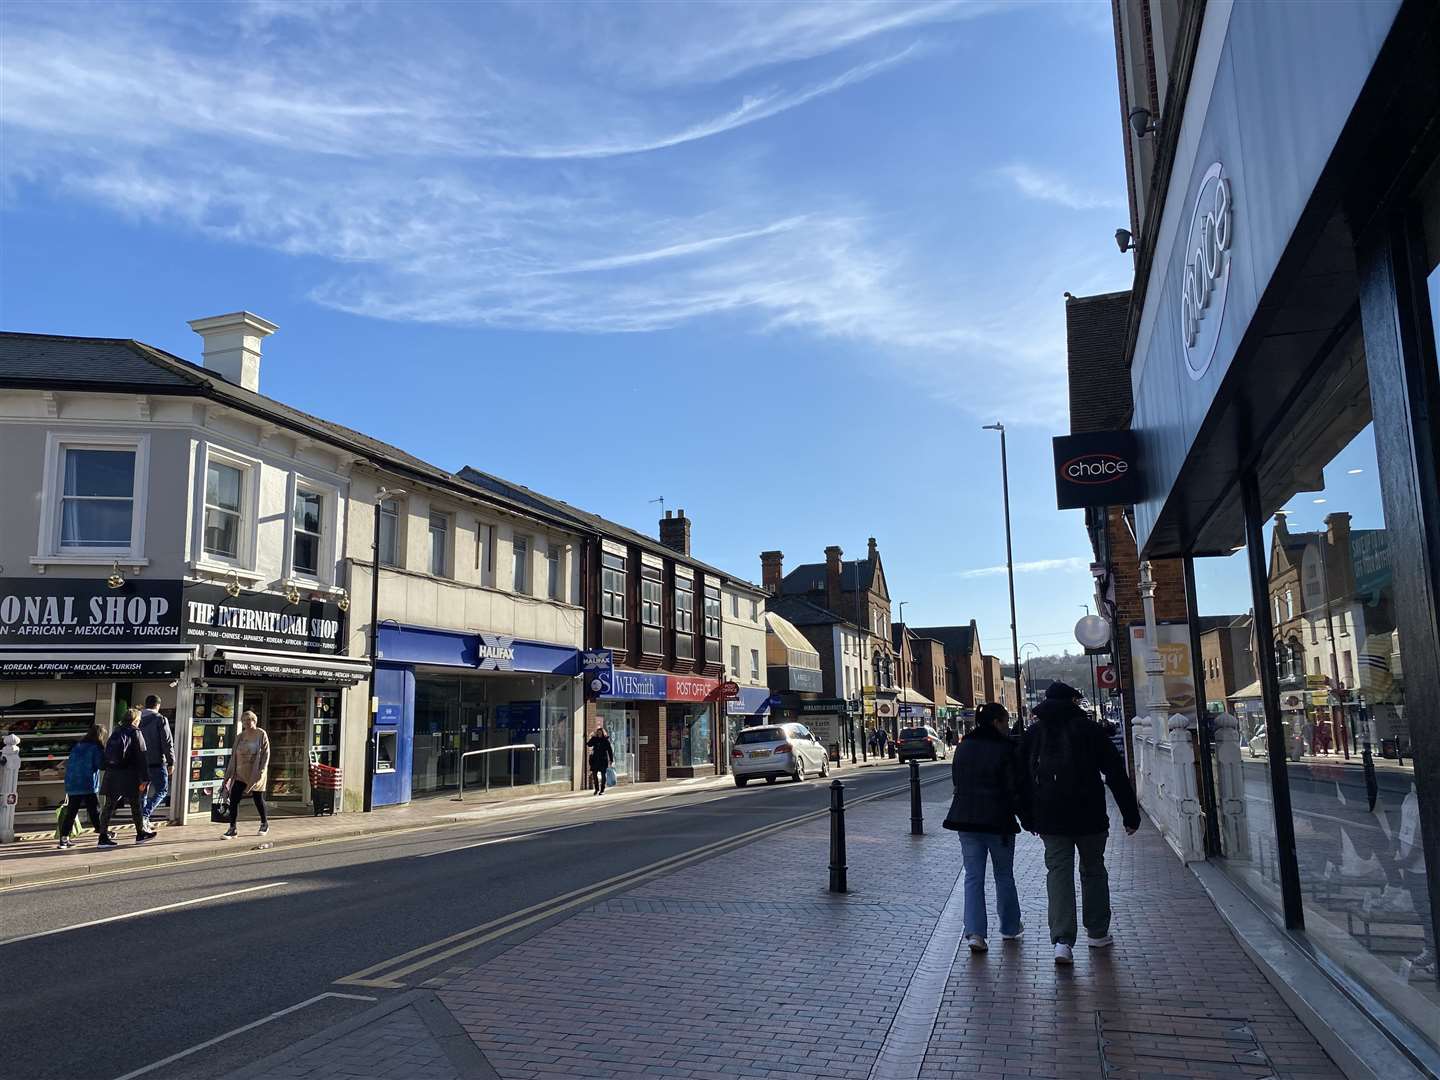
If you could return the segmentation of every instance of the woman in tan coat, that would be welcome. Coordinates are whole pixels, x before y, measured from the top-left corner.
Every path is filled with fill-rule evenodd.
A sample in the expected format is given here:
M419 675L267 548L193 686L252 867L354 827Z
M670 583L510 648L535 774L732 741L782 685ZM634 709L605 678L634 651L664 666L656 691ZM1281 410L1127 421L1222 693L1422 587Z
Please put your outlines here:
M267 813L263 793L267 780L267 770L270 757L270 743L266 732L259 728L257 714L247 710L241 716L241 730L232 749L223 784L229 795L229 828L222 838L234 838L237 834L236 825L240 800L248 793L252 798L260 818L259 835L265 835L268 831Z

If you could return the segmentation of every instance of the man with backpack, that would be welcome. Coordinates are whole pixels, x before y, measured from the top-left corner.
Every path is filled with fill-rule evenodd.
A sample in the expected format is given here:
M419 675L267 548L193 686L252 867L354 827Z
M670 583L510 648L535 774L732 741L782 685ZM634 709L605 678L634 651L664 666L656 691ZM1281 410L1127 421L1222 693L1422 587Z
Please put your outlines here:
M159 698L153 694L146 697L144 709L140 713L137 729L146 748L148 790L145 796L142 814L146 832L151 831L151 818L155 809L168 793L171 772L174 766L173 740L168 719L159 709Z
M143 844L154 838L155 834L144 827L142 799L148 783L148 770L146 744L136 726L140 711L131 707L122 717L105 744L105 771L101 789L105 802L99 824L98 847L114 847L119 845L109 832L109 824L120 798L128 800L136 831L136 844Z
M1110 901L1104 855L1109 826L1104 788L1108 786L1119 808L1126 834L1136 833L1140 823L1139 808L1120 753L1100 728L1079 706L1080 691L1057 681L1048 687L1044 700L1034 710L1035 720L1024 733L1020 747L1021 814L1023 827L1043 837L1047 874L1048 918L1056 965L1071 965L1077 933L1074 887L1075 855L1079 851L1082 908L1089 946L1093 949L1112 947Z

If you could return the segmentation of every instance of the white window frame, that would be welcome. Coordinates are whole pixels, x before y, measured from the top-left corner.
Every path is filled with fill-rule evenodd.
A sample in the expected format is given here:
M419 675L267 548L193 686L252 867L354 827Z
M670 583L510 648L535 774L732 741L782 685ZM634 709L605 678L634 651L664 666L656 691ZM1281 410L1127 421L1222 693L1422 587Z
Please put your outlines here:
M406 563L405 528L407 510L404 498L400 496L389 496L375 502L375 513L383 519L384 515L383 509L387 504L395 507L392 537L394 545L393 560L387 561L383 554L383 530L377 530L380 542L374 555L382 568L403 569Z
M751 597L750 604L751 613L750 620L753 623L758 623L760 620L759 600Z
M512 591L518 595L532 595L533 568L530 564L532 547L531 538L529 534L512 533L512 574L511 579ZM523 560L515 555L517 542L524 545L524 553ZM516 580L516 570L521 571L520 580Z
M731 618L736 621L740 620L739 594L731 592L730 596Z
M254 572L257 563L260 474L262 464L258 459L237 453L229 448L209 443L202 443L198 462L194 520L194 535L191 547L193 564L196 568L236 573L242 577L257 581L259 576ZM204 523L207 498L208 468L212 459L217 462L241 470L242 478L240 538L237 547L237 557L232 559L206 552L204 545Z
M427 515L426 542L426 572L434 577L445 578L450 577L454 561L452 554L456 523L454 513L436 509L432 506ZM440 519L445 527L441 553L441 565L438 571L435 566L434 537L436 519Z
M285 510L284 557L285 583L312 588L317 585L328 587L333 586L338 538L338 511L340 500L340 489L332 484L292 471L288 479ZM298 571L294 564L294 512L296 497L301 490L322 496L321 529L318 562L318 572L314 575Z
M740 646L737 644L731 644L730 649L730 657L731 677L738 679L741 673L740 666Z
M150 563L145 556L145 527L148 503L149 455L149 434L128 435L94 432L51 432L47 435L36 555L29 560L32 565L60 564L89 565L110 565L117 562L130 566L144 566ZM134 453L134 481L132 489L132 514L130 546L124 549L115 547L61 548L63 495L64 454L67 449L128 450Z
M495 528L492 524L482 519L477 519L476 538L475 566L480 584L493 584Z
M563 603L566 599L566 583L564 570L563 547L555 541L548 541L546 548L546 568L547 574L546 595L549 600Z
M751 663L751 673L750 677L753 683L760 679L760 649L750 649Z

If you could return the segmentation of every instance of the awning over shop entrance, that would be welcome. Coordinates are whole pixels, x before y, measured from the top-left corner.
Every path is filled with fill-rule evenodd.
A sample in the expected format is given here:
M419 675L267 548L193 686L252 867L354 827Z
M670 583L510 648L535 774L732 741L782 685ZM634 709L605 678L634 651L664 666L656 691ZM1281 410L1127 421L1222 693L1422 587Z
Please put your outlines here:
M131 649L92 650L76 649L22 649L0 650L0 680L63 679L129 680L159 678L172 678L180 674L193 654L191 650L173 647L158 650Z
M207 649L206 679L265 679L352 685L368 677L371 668L367 660L337 656L304 656L295 654L226 648Z

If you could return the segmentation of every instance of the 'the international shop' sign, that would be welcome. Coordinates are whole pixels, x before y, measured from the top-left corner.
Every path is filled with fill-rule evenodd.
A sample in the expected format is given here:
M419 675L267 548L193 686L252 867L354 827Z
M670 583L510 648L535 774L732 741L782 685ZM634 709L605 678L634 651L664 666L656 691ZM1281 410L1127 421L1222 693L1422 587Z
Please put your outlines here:
M1124 430L1055 437L1053 443L1058 509L1070 509L1097 506L1121 506L1134 504L1142 495L1141 474L1133 431Z
M308 599L292 605L283 595L251 592L232 599L222 586L206 584L187 584L184 588L184 634L187 641L293 652L336 654L341 652L343 620L342 613L334 601Z

